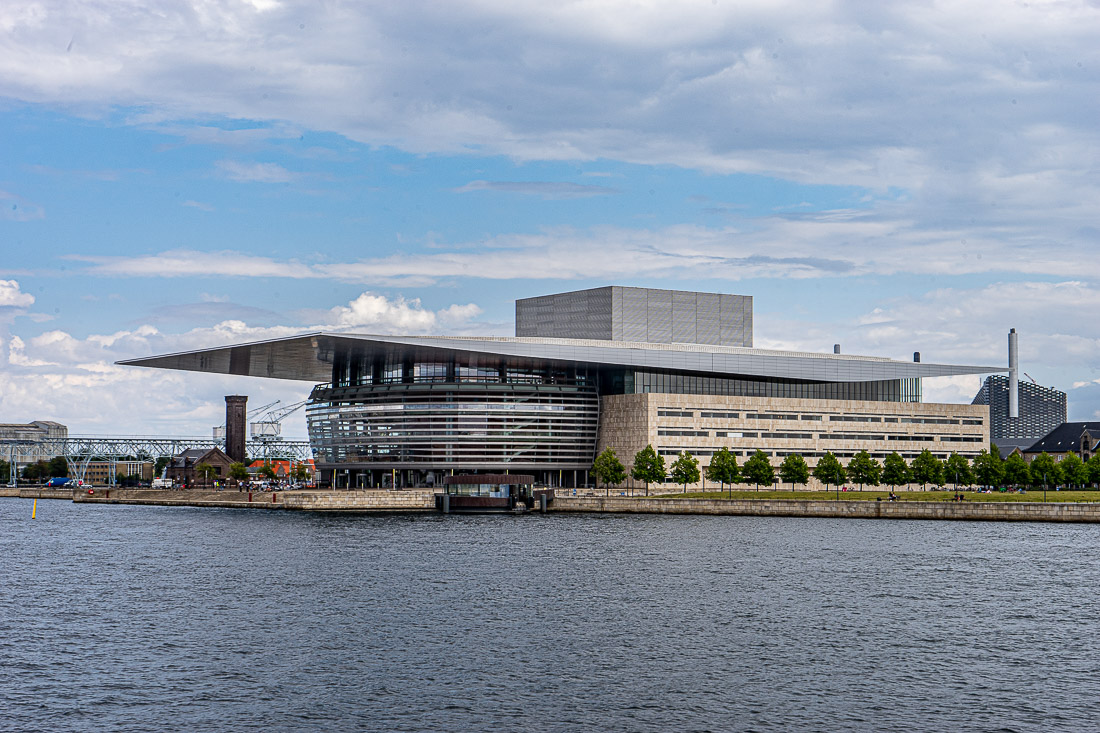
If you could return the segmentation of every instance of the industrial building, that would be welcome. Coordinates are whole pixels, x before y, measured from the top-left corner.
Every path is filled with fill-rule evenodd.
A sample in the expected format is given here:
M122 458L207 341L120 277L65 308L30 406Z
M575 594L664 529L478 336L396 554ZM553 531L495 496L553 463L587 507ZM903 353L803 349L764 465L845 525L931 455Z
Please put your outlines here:
M1009 405L1011 388L1010 380L1005 375L987 376L972 404L989 406L990 433L992 442L1009 441L1017 445L1029 444L1046 435L1067 420L1067 396L1065 392L1026 381L1018 382L1018 417L1010 417Z
M926 448L943 459L954 451L971 458L989 444L989 409L983 405L921 403L921 378L1007 371L1003 367L940 364L833 353L789 352L752 348L752 297L636 288L609 287L519 300L516 305L516 337L441 337L321 333L123 361L127 365L305 381L314 384L307 409L307 421L320 484L338 487L441 486L449 474L523 473L548 486L584 486L595 454L612 446L626 465L648 443L668 457L688 449L706 465L712 452L725 446L742 459L761 449L777 464L788 453L802 454L812 466L827 450L845 458L865 449L880 459L895 451L910 459Z
M7 451L0 456L13 462L18 449L19 460L24 463L53 458L56 454L50 447L55 440L63 440L68 437L68 427L53 421L33 421L25 424L14 423L0 424L0 444L7 445Z

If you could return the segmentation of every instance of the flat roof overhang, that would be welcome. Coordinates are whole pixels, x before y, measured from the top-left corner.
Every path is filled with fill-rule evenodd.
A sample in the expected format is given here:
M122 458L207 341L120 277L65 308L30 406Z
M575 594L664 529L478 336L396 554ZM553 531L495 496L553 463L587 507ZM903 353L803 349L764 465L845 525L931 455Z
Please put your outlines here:
M542 338L393 336L318 332L284 338L118 361L122 365L324 383L331 381L334 356L340 354L390 361L445 362L456 356L470 363L526 369L542 365L559 366L624 367L694 373L733 378L742 377L821 382L855 382L1007 372L1007 367L941 364L903 361L857 355L796 352L690 344L662 344Z

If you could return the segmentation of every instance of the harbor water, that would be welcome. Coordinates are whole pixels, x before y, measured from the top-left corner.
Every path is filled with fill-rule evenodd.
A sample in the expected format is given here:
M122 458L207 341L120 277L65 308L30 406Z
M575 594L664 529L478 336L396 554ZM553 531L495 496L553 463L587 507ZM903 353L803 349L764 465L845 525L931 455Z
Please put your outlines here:
M1100 526L1087 525L644 515L386 516L40 502L32 522L30 500L0 499L0 731L548 730L715 731L736 730L1086 730L1100 728L1100 614L1098 608Z

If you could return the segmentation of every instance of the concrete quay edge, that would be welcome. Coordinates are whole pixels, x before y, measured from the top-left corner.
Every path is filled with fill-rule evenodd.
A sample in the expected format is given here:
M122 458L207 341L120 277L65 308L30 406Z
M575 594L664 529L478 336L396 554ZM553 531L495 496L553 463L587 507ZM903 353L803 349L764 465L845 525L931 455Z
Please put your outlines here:
M403 491L399 492L377 491L301 491L253 492L250 501L248 492L227 491L165 490L143 490L95 488L92 492L78 491L68 493L64 498L69 498L76 503L127 504L281 510L369 512L435 512L434 494L426 491Z
M631 513L807 517L824 518L891 519L928 519L970 521L1026 521L1100 523L1100 503L976 502L942 502L843 500L792 500L788 499L742 500L682 499L645 497L557 497L548 509L552 512Z

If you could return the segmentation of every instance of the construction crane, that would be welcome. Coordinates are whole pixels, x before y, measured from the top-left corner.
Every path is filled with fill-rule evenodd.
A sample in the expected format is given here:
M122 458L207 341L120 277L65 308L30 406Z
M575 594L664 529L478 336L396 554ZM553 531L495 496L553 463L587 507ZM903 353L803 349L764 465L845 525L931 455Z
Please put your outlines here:
M223 421L222 425L213 428L213 437L215 442L219 442L224 447L226 435L226 425ZM269 409L274 407L282 401L276 400L264 406L247 411L249 415L253 414L262 415Z
M265 413L261 412L258 418L250 422L250 434L253 439L276 438L281 434L281 424L282 420L307 404L308 400L304 400L278 409L273 409ZM273 407L275 403L266 407Z
M281 423L283 419L297 411L307 404L309 400L303 400L281 408L271 410L265 414L262 413L256 421L249 423L251 439L260 441L263 446L263 459L265 466L269 461L269 450L272 444L281 440ZM290 468L293 472L293 460Z
M1028 373L1024 372L1024 376L1025 376L1030 380L1032 384L1038 385L1037 381L1030 375Z

